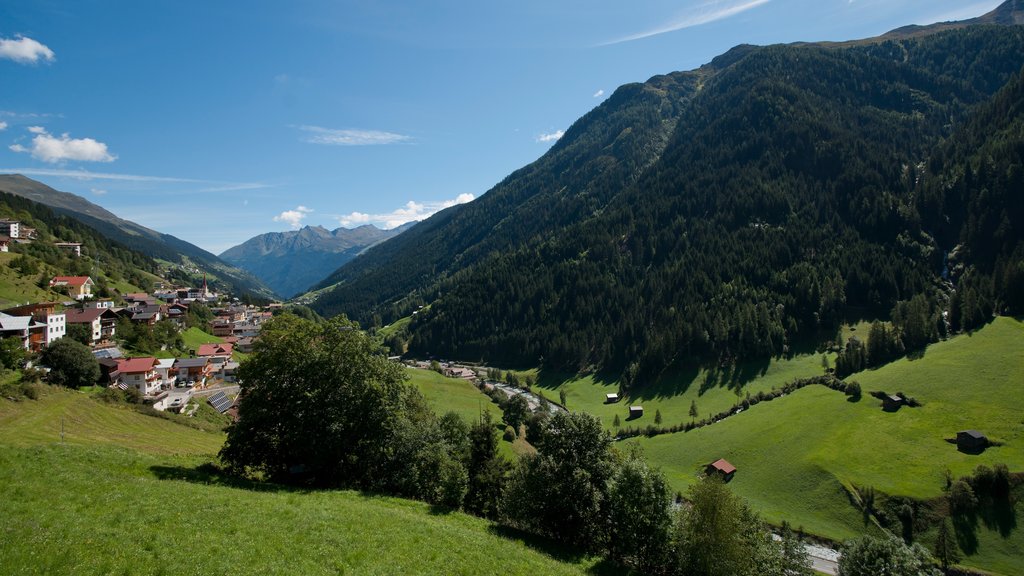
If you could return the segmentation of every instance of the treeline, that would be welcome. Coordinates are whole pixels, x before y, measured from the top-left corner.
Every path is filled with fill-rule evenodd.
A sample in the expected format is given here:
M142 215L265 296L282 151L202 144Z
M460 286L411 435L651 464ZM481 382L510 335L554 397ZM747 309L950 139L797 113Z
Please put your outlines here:
M387 361L371 338L341 318L320 324L282 314L267 323L251 357L240 368L241 389L238 421L230 427L220 459L234 473L262 476L273 481L312 486L354 488L414 498L469 512L561 543L578 552L601 555L647 574L809 575L811 571L801 543L787 529L781 542L773 539L767 526L715 477L699 483L687 494L687 506L678 506L663 476L635 454L622 455L594 416L561 412L543 419L532 439L538 454L510 464L497 453L497 432L487 415L470 427L455 413L436 418L415 388L407 383L402 365Z
M154 260L139 252L107 238L92 228L72 218L57 214L48 207L11 194L0 192L0 217L17 220L37 230L38 240L29 244L12 243L12 251L31 258L18 257L11 261L10 265L25 277L43 273L40 263L48 265L60 275L91 275L98 284L96 291L99 296L111 296L106 280L119 281L123 280L140 287L150 287L152 283L145 273L158 274L160 269ZM82 244L82 257L71 256L68 252L53 245L54 241L77 242ZM96 274L96 268L104 272L105 278ZM48 277L39 279L41 286L43 280L49 281Z
M609 105L585 117L540 161L518 172L476 202L426 222L351 263L333 279L345 282L314 306L326 314L344 310L365 325L389 322L427 301L432 305L411 320L407 345L411 352L513 365L543 365L557 369L619 371L626 386L654 377L673 362L730 363L744 358L787 355L798 341L829 341L850 311L892 320L897 336L876 359L915 349L948 333L976 327L996 313L1019 313L1024 275L1020 203L1019 71L1024 63L1024 33L1017 27L985 26L851 48L808 46L747 47L696 72L651 79L673 104L657 108L663 123L675 126L666 142L642 112L651 105L648 87L624 89L617 104L623 121L637 122L646 138L607 142ZM621 171L624 157L641 170L632 177ZM699 92L688 89L696 79L703 83Z

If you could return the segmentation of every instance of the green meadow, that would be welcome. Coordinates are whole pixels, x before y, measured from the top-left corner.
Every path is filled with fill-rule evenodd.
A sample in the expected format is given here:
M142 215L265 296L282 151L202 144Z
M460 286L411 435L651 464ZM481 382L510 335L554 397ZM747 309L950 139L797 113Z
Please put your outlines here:
M77 391L46 390L39 400L0 400L0 539L0 565L4 574L397 574L560 574L611 573L597 560L581 558L496 527L488 521L417 502L350 491L300 491L272 485L243 483L224 476L210 464L225 437L141 414L127 407L105 404ZM64 440L60 435L60 421L64 421Z
M606 394L619 392L618 381L595 375L576 376L530 371L523 373L537 375L539 389L548 397L557 400L564 390L568 409L597 415L607 429L614 432L613 423L615 416L619 416L622 427L653 425L656 412L661 411L662 425L690 422L691 403L697 404L698 420L728 409L747 395L779 388L795 379L821 375L823 371L821 354L803 354L787 358L761 362L748 362L730 370L687 369L674 371L653 382L628 393L615 404L605 403ZM644 416L628 422L630 405L641 405L644 409Z
M641 447L646 457L664 471L673 487L681 491L694 482L704 465L724 457L739 468L729 487L749 501L768 520L778 523L784 520L811 533L842 541L867 529L858 510L851 505L845 487L870 487L889 495L927 499L941 496L946 469L958 476L967 474L980 464L1006 463L1011 471L1024 471L1024 332L1024 322L999 317L981 330L930 346L921 357L905 359L846 378L860 382L865 393L859 402L849 401L843 394L820 386L810 386L770 402L764 402L716 424L689 432L632 439L626 442ZM979 547L964 563L988 569L1024 564L1024 537L1017 528L1003 535L985 525L978 530ZM967 428L980 430L1002 444L975 456L959 452L947 439ZM877 390L892 393L899 391L918 400L923 406L888 413L867 392Z

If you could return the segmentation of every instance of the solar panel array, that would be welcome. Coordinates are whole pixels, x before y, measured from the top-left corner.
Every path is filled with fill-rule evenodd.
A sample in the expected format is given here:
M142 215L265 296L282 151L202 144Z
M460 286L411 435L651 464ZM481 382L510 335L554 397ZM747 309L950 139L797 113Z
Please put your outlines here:
M233 403L233 400L229 398L222 392L217 392L208 398L208 403L216 410L221 413L223 413L230 408Z

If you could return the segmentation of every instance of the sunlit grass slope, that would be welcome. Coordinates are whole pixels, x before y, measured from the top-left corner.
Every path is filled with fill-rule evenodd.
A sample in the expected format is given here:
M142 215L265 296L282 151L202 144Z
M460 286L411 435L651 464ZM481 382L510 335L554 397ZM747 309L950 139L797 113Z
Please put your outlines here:
M729 486L773 522L785 520L808 531L837 539L849 538L865 529L859 513L851 506L842 486L872 487L887 494L925 498L940 496L947 468L956 476L969 473L980 464L1006 463L1013 472L1024 470L1024 323L1008 318L999 318L979 331L930 346L921 358L906 359L847 378L859 381L866 392L860 402L851 402L839 392L813 385L771 402L763 403L719 423L696 431L629 440L643 447L646 456L665 471L674 488L683 489L694 481L702 466L724 456L739 469ZM978 456L962 453L946 440L965 428L979 429L1005 445L988 449ZM901 391L924 404L918 408L905 407L894 413L882 412L879 402L866 393L872 390Z

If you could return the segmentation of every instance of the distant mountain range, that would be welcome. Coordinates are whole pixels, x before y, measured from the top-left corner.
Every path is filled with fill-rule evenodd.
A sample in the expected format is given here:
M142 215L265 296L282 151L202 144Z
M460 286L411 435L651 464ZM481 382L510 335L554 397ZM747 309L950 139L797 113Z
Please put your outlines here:
M913 331L969 329L995 313L1024 313L1024 277L1023 130L1024 0L1010 0L983 17L964 22L902 28L878 38L843 43L738 46L696 70L672 73L618 88L611 97L573 124L543 158L517 171L472 202L442 211L395 239L372 248L325 279L311 305L324 316L343 313L367 326L390 323L426 305L391 346L444 357L559 369L620 371L624 385L653 376L670 366L717 365L787 353L800 343L828 340L847 317L889 318L911 331L907 302L914 301Z
M389 230L383 230L371 225L364 225L353 229L339 228L332 231L320 226L307 226L299 230L261 234L220 254L221 259L249 272L264 282L278 294L286 298L302 293L323 280L332 272L357 256L368 248L394 237L413 226L415 222Z
M56 212L73 218L91 227L108 238L132 248L150 257L181 265L180 274L184 276L196 276L189 270L194 267L209 274L214 286L229 290L238 295L248 294L263 298L275 297L274 291L254 276L227 263L216 256L192 244L171 235L161 233L119 217L107 210L79 196L70 193L58 191L42 183L18 174L0 175L0 190L48 206Z

